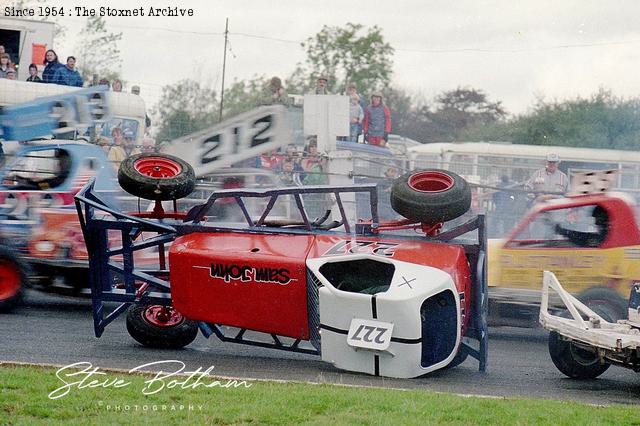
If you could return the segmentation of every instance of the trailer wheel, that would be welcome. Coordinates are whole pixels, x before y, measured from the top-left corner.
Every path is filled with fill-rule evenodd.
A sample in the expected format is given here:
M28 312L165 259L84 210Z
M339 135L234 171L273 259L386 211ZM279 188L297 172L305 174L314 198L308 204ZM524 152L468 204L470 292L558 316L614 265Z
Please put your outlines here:
M433 224L454 219L464 214L469 210L471 203L471 191L466 181L456 174L445 170L433 169L418 170L407 173L395 180L391 189L390 199L392 208L398 213L406 218L424 223Z
M155 348L174 349L178 349L188 345L197 337L198 329L197 323L186 318L171 306L153 305L134 305L128 310L127 317L127 329L130 335L138 342L145 346Z
M14 253L6 247L0 246L0 312L5 312L11 310L20 300L22 295L22 291L28 282L26 265Z
M602 374L609 368L610 364L606 363L601 363L595 349L593 351L577 346L573 343L562 339L560 335L556 332L551 332L549 336L549 351L552 361L559 371L571 378L578 379L594 379Z
M595 348L592 350L577 345L572 342L565 340L556 332L552 331L549 336L548 347L552 361L559 371L571 378L578 379L592 379L596 378L602 374L609 368L610 364L601 362ZM590 306L590 308L604 319L608 321L612 320L610 313L600 307ZM570 318L571 314L567 311L560 316Z
M189 195L195 187L195 174L193 168L185 161L176 157L164 154L151 154L145 153L131 156L122 161L118 173L118 181L121 187L130 194L144 199L161 201L178 199Z

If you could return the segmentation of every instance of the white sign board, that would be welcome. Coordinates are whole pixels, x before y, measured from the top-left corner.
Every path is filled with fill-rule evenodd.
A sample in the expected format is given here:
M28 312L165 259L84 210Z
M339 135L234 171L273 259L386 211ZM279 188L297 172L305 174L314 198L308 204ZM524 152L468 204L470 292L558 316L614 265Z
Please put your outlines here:
M354 318L351 322L347 337L347 344L353 347L358 347L368 349L384 351L390 346L394 324L385 322Z
M224 121L213 127L173 140L164 152L181 158L191 164L197 177L211 173L216 170L292 143L293 139L288 121L286 108L280 105L260 107Z
M349 97L340 95L304 95L304 134L317 136L319 150L329 152L335 150L335 144L337 136L349 136Z

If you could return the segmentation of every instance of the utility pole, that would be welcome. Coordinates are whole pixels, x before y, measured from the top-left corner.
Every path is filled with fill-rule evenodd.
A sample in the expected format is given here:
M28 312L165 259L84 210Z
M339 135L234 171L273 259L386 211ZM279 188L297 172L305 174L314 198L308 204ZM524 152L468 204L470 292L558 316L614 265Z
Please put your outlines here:
M225 80L226 62L226 58L228 38L228 18L226 18L225 33L224 32L225 37L224 48L223 64L222 81L221 96L219 116L219 121L222 121L224 102L224 88Z

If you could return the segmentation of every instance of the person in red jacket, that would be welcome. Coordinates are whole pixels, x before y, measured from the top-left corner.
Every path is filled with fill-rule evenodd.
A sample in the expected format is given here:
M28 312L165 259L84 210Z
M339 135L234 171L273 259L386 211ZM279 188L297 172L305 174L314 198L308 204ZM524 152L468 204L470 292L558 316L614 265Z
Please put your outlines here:
M371 104L366 107L364 113L364 118L362 123L364 136L366 142L372 145L381 146L386 146L388 139L388 135L391 131L391 116L389 108L382 103L382 94L379 92L374 92L371 96Z

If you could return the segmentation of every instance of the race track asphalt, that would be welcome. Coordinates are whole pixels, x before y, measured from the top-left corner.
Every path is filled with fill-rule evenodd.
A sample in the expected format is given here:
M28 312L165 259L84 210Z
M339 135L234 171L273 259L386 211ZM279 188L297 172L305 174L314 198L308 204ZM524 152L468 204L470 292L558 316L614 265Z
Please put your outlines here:
M406 380L383 378L340 371L315 356L220 342L213 337L208 340L201 335L184 350L155 350L142 347L129 336L126 330L124 315L108 327L104 335L99 339L94 336L89 299L80 299L44 294L31 290L26 293L25 303L12 312L0 315L0 361L7 361L66 365L81 361L89 361L96 367L129 369L145 363L166 360L181 360L189 370L214 366L213 374L225 377L286 380L413 389L503 397L529 397L580 401L595 404L640 404L640 375L624 368L612 367L597 380L577 381L566 378L552 364L547 351L547 332L541 329L495 328L490 329L490 352L488 370L483 373L478 371L476 361L470 358L456 368L438 371L421 378Z

